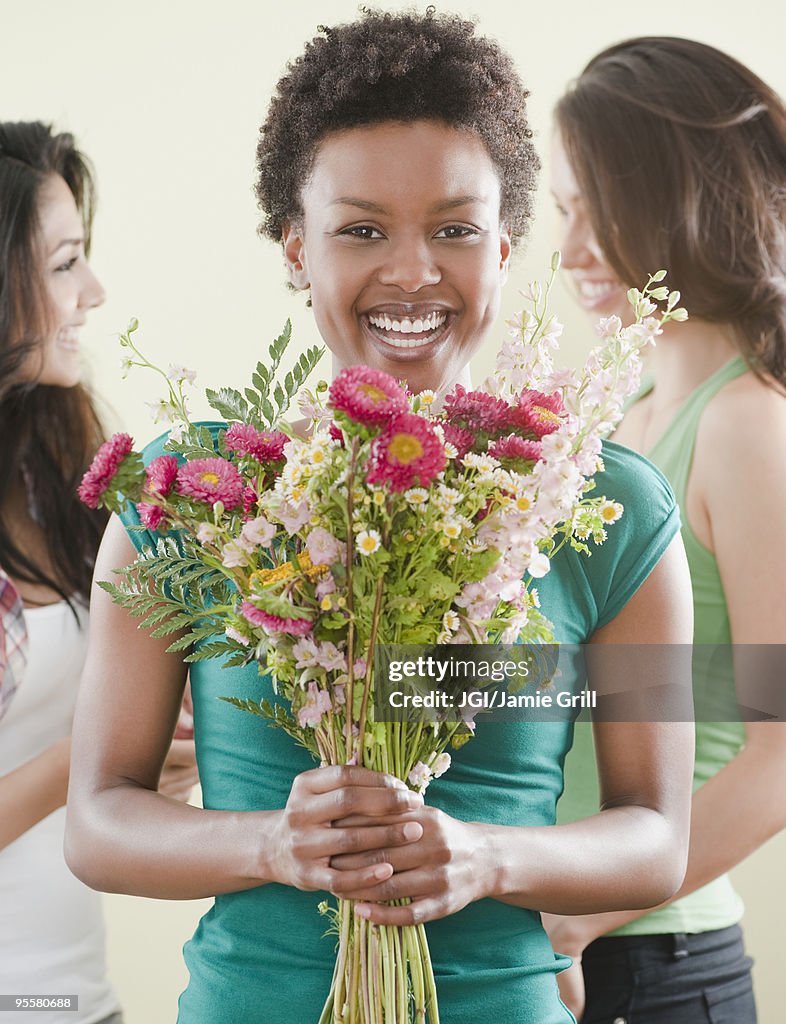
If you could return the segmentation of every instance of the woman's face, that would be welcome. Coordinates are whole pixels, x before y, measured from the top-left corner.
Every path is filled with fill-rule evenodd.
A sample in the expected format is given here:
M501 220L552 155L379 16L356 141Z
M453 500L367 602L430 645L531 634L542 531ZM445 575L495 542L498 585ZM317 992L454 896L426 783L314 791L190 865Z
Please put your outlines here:
M73 195L62 177L54 173L41 187L38 210L44 275L49 302L52 330L44 340L40 354L36 354L31 362L37 383L70 388L79 382L81 375L79 352L79 334L90 309L101 304L106 296L85 257L83 226Z
M562 227L560 243L563 267L570 272L576 287L579 302L586 311L594 317L617 315L626 323L631 320L631 308L626 299L628 287L619 280L614 270L609 266L597 241L575 176L558 132L554 135L551 154L551 189L562 218Z
M297 288L309 288L318 329L333 354L335 369L364 363L408 381L412 391L445 389L456 381L495 323L510 253L510 233L500 222L500 187L496 170L483 143L475 136L430 120L405 124L388 122L329 134L319 147L312 172L302 193L303 223L285 225L284 247L291 280Z

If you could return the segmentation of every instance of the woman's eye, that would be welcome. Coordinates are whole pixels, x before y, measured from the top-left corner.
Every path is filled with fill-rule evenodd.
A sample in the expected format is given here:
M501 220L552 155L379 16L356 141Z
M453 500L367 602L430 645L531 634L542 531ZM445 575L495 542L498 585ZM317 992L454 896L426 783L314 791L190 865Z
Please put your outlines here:
M478 235L478 230L469 226L456 224L457 225L449 225L440 229L434 237L440 238L455 239L466 238Z
M344 229L339 232L340 235L369 240L374 240L383 237L382 233L376 228L369 225L356 225Z
M555 206L559 216L564 218L568 216L568 212L560 203L555 201Z
M71 270L77 262L78 258L76 255L63 264L55 268L57 272L67 272Z

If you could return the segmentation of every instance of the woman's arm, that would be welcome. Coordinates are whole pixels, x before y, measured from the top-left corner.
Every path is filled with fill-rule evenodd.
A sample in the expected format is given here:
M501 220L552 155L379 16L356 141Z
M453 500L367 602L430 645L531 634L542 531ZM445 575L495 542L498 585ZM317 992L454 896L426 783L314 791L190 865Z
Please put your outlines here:
M68 783L70 746L70 738L66 737L52 745L39 755L0 778L0 851L65 803Z
M686 858L693 756L693 727L690 722L664 723L654 722L608 723L596 726L603 809L591 818L565 826L517 827L460 822L431 807L424 807L409 816L423 824L424 838L406 849L333 859L335 865L354 869L376 857L393 864L397 874L374 889L350 891L351 897L363 900L390 900L406 896L415 898L410 906L388 907L371 902L358 904L357 912L378 923L405 924L441 917L454 912L473 900L490 896L524 907L559 913L588 913L620 907L651 906L669 896L681 883ZM681 541L675 539L641 588L616 618L592 637L595 644L657 644L690 644L692 632L692 612L687 567ZM630 679L620 679L618 688L630 690Z
M708 407L701 429L707 458L695 466L698 488L710 528L728 607L740 704L780 717L780 721L746 722L746 744L739 754L696 791L693 800L688 867L682 886L663 906L691 893L731 869L786 826L786 724L783 720L783 663L786 646L786 474L786 399L777 391L758 387L731 389ZM557 949L575 955L596 938L643 915L643 910L550 921L549 929ZM768 667L756 671L757 654ZM708 457L723 451L723 458Z
M245 889L273 880L305 889L328 889L338 892L346 885L370 884L389 875L393 869L384 862L353 872L350 880L328 865L331 856L340 852L398 845L420 837L421 827L410 822L387 823L371 829L332 828L332 820L356 812L374 816L394 814L421 805L422 799L392 778L358 768L328 768L306 772L296 778L288 804L283 810L250 812L212 811L182 804L156 792L165 755L171 743L183 695L187 671L179 655L165 652L169 640L153 640L101 589L94 585L91 607L90 644L75 717L66 835L66 860L74 873L93 888L161 898L190 899ZM119 520L112 519L99 551L95 579L111 579L113 570L128 565L136 555Z

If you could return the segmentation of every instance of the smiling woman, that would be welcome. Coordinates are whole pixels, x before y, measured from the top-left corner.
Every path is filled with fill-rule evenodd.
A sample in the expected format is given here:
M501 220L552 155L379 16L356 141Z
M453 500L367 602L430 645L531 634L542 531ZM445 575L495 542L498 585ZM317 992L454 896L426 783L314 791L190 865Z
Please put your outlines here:
M219 696L273 696L271 680L251 665L226 669L214 661L198 661L191 670L204 809L174 805L152 792L183 689L187 666L160 641L145 636L124 610L96 591L90 653L81 695L66 852L73 870L92 886L163 898L217 897L185 951L191 979L179 1002L182 1023L234 1021L294 1024L319 1020L335 966L313 891L356 899L356 913L376 924L427 923L441 1013L452 1024L566 1024L573 1018L559 1000L555 975L568 964L551 949L538 910L579 912L652 904L677 888L684 858L692 747L690 726L647 723L601 729L605 809L582 822L557 828L554 812L571 731L569 722L542 729L518 722L478 728L476 738L456 753L450 773L429 788L429 805L397 779L350 764L317 769L285 733L215 700ZM512 243L527 230L537 165L526 116L526 92L506 52L459 17L368 12L354 22L321 31L280 80L258 143L258 195L265 214L264 233L282 246L292 286L310 292L314 318L339 370L363 362L372 368L355 372L377 405L385 398L380 370L404 379L412 390L444 391L469 379L468 360L488 338L496 318ZM689 637L689 598L673 497L659 474L642 459L610 444L598 485L625 504L626 516L590 561L566 546L540 584L541 603L562 643L685 642ZM142 531L133 509L107 530L96 574L103 580L133 559L136 545L155 543L156 534ZM400 436L397 467L380 466L380 485L394 489L429 448L412 430ZM364 556L375 551L383 539L370 529L357 535ZM163 453L164 437L145 450L148 461ZM371 1007L366 1020L394 1024ZM112 694L118 686L128 697L122 709Z
M478 137L435 120L386 123L339 132L323 141L301 193L302 213L292 222L284 221L283 244L291 281L299 289L309 288L317 324L334 357L334 371L364 362L397 377L406 375L412 390L446 390L456 382L469 383L468 363L495 323L511 248L509 227L500 221L500 179L486 147Z
M89 392L81 385L80 332L91 310L104 301L104 291L88 264L93 202L91 169L69 133L55 134L43 123L0 123L0 620L0 698L10 669L15 691L8 703L0 699L0 907L0 993L79 994L79 1009L56 1005L44 1015L54 1024L119 1024L119 1004L106 976L101 900L70 873L63 858L64 805L69 777L70 726L87 645L87 604L93 567L106 514L84 506L76 497L76 487L103 437ZM195 778L190 740L182 740L168 777L170 794L186 796ZM3 1009L9 1022L30 1020L29 1011Z

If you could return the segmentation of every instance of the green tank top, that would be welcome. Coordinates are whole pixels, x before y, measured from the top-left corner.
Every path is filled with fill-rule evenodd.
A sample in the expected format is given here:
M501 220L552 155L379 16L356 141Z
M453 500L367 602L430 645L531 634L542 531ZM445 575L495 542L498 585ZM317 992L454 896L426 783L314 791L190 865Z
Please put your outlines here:
M731 638L728 610L716 558L697 538L686 519L686 496L699 423L706 406L722 387L749 369L740 355L712 374L691 394L647 456L668 478L682 512L682 534L692 581L694 613L694 690L697 720L694 790L714 775L738 753L746 737L741 722L702 720L702 716L721 718L729 709L728 718L732 720L737 706L728 648ZM677 901L634 921L611 934L695 933L723 928L739 922L745 908L726 874ZM583 721L576 725L574 743L565 766L565 791L558 808L558 820L566 823L598 812L598 790L591 727ZM637 398L643 398L652 388L652 382L643 387Z
M329 988L334 965L334 944L316 907L326 894L303 892L276 883L218 896L183 950L190 977L179 1003L178 1024L316 1024ZM485 898L426 926L439 994L442 1020L455 1024L570 1024L575 1020L559 999L555 975L571 961L554 953L536 912ZM679 517L673 494L662 475L644 458L614 443L604 444L605 471L597 475L597 492L624 503L624 517L609 530L608 540L588 558L566 547L555 557L551 571L537 583L542 607L561 642L578 645L614 618L642 583L679 529ZM216 698L229 695L275 699L269 677L260 677L255 666L225 669L215 660L195 663L191 668L196 748L205 808L239 811L283 808L295 775L314 766L310 756L281 730ZM553 824L563 780L563 763L573 732L572 722L479 722L475 738L453 754L451 770L428 787L428 802L461 820L523 826ZM154 534L132 531L129 536L138 549L155 541ZM146 463L163 452L161 438L145 450ZM140 524L133 507L121 517L127 526Z

